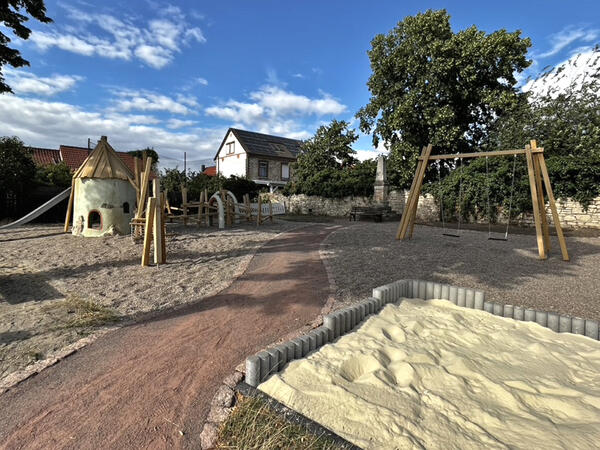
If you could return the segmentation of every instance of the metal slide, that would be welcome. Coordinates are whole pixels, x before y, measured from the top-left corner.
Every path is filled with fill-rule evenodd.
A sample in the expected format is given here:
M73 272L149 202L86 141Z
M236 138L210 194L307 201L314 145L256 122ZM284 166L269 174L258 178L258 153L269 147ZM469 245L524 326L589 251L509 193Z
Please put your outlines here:
M71 190L71 186L51 199L28 214L21 218L15 221L5 225L1 226L0 225L0 229L6 229L16 227L27 223L33 220L59 203L63 200L69 197Z

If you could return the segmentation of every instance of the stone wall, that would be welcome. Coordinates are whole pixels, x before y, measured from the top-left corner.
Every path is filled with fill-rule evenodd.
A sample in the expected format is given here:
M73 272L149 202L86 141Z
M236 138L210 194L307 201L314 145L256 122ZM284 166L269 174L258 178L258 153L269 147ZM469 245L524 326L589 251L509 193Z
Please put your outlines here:
M285 203L287 211L293 214L308 214L330 216L347 216L353 206L374 206L378 204L372 197L348 197L337 199L333 199L316 196L299 195L285 196L277 193L273 195L274 201ZM598 197L590 205L586 212L578 202L571 199L563 200L557 200L557 206L561 223L564 228L589 228L600 229L600 197ZM420 196L417 214L418 221L432 222L440 220L439 209L432 195L426 194ZM408 190L394 190L389 193L388 204L394 213L401 214L404 210L408 196ZM533 214L524 214L511 218L511 224L534 227ZM549 223L552 224L552 217L550 209L546 204L546 210ZM476 220L480 223L487 223L486 217ZM499 223L505 223L506 218L500 218Z
M557 205L558 213L560 218L561 224L564 228L589 228L600 229L600 197L596 197L592 202L586 211L579 203L571 199L557 199ZM523 226L534 226L534 221L533 214L523 214L512 220L516 223ZM546 203L546 213L550 224L552 224L552 215L548 203Z
M273 200L277 202L283 202L286 206L286 210L293 214L309 214L327 216L347 216L353 206L374 206L379 204L371 197L348 197L331 199L318 196L309 196L302 194L298 195L286 196L277 193L272 195ZM438 209L434 199L431 195L420 196L416 219L426 221L435 221L439 220L438 213ZM408 191L403 190L399 191L391 191L389 194L389 199L388 203L393 212L400 214L403 212L408 195Z

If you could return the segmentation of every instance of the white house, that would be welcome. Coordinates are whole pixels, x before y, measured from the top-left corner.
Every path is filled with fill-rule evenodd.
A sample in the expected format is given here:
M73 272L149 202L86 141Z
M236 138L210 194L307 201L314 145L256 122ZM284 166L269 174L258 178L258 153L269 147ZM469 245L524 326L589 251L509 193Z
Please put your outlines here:
M214 159L216 163L217 173L227 177L233 175L246 177L257 183L269 186L272 190L280 186L284 186L290 179L292 172L290 164L296 160L301 148L302 141L237 129L231 127L227 132L220 146Z

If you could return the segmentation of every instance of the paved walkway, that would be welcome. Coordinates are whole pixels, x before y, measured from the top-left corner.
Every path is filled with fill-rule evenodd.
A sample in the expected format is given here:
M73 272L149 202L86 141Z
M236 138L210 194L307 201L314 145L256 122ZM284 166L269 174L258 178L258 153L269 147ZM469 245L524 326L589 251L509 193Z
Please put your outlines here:
M115 331L0 396L0 448L165 448L180 447L199 448L199 436L211 399L219 384L247 355L257 351L280 337L310 322L318 315L328 296L328 280L318 252L320 243L333 228L319 225L286 233L266 244L254 257L245 273L223 292L176 313Z

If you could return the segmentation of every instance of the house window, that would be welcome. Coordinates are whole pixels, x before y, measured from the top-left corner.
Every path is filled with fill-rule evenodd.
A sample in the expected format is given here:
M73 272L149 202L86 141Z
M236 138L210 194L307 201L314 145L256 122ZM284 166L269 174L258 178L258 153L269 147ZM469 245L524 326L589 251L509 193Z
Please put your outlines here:
M261 178L268 178L268 161L259 161L258 172L258 177Z
M94 210L93 210L89 212L88 219L87 227L91 229L101 230L102 228L102 220L101 215L98 211Z
M129 214L130 210L129 204L128 202L124 202L123 205L123 211L125 214Z
M289 178L289 164L287 163L282 163L281 166L281 179L284 180L288 180Z
M227 154L231 154L235 153L235 142L231 142L226 144L227 146Z

